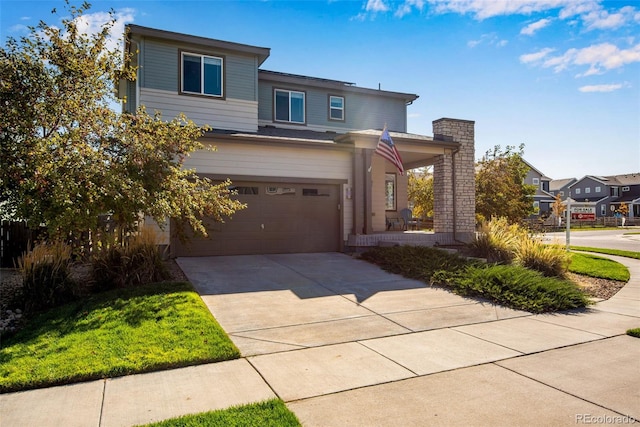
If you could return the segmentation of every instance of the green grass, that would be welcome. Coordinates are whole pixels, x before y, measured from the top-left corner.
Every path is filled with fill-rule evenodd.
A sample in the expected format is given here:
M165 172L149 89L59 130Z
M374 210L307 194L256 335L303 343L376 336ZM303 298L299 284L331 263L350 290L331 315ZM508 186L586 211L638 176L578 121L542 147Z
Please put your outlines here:
M569 267L569 271L578 274L599 278L627 282L630 278L630 274L627 268L618 262L608 259L585 253L575 253L571 253L572 261Z
M239 352L213 317L198 295L189 283L162 283L101 293L48 311L34 317L15 335L3 341L0 350L0 392L6 392L137 373L231 359L239 357Z
M462 295L482 297L511 308L526 310L534 313L565 310L575 308L584 307L590 303L587 295L572 282L554 277L545 277L538 272L514 265L495 265L469 261L457 256L434 248L401 246L386 248L375 248L363 254L363 258L380 266L386 270L431 284L439 284L449 287L455 292Z
M146 427L245 427L251 426L262 427L292 427L301 425L297 418L285 405L281 400L273 399L264 402L234 407L227 409L180 417L146 425Z
M627 335L629 335L633 337L640 338L640 326L639 328L635 328L627 330Z
M622 250L610 249L576 246L571 246L571 250L599 253L631 258L640 259L640 252Z

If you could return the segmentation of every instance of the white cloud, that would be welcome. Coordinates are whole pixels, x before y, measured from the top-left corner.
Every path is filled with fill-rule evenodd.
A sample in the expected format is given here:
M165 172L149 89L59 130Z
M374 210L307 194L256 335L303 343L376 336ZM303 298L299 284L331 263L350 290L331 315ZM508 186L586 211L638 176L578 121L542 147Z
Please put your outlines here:
M532 35L539 30L544 28L548 26L551 22L551 19L544 18L530 24L525 27L521 30L520 34L527 35Z
M580 87L578 91L586 93L593 92L611 92L622 88L624 86L621 84L602 84L600 85L588 85Z
M412 12L415 7L419 12L423 10L425 4L425 0L405 0L398 8L395 13L395 17L402 17Z
M469 48L473 48L481 44L486 44L492 46L503 47L508 44L508 40L503 40L505 39L500 40L496 33L488 33L483 35L477 40L471 40L466 43Z
M442 13L451 12L463 14L470 14L474 15L476 19L481 20L497 16L520 14L528 14L575 5L577 3L583 3L579 0L478 0L427 0L434 6L436 11Z
M535 53L520 56L521 63L530 63L539 62L543 68L553 68L555 72L559 72L569 68L571 66L589 66L588 70L577 76L581 77L604 73L610 70L622 67L627 64L640 62L640 43L627 49L622 49L610 43L600 43L580 49L569 49L561 55L550 57L549 55L554 49L547 48Z
M545 48L537 52L526 54L520 56L520 62L525 63L530 63L537 62L548 56L548 55L556 50L552 48Z
M368 0L365 9L368 12L385 12L389 10L389 8L385 2L384 0Z
M125 28L125 25L134 21L135 9L125 8L116 11L114 16L115 22L111 28L110 35L106 48L109 50L115 50L120 49L120 44L122 40ZM76 19L76 24L79 32L86 34L95 34L100 32L105 24L109 22L113 18L108 12L95 12L82 15Z

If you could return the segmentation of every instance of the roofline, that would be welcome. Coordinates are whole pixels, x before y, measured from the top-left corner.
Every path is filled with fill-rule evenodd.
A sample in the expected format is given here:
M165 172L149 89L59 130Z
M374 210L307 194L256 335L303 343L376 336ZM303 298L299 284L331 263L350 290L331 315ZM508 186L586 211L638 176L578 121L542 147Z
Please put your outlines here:
M604 182L592 175L586 175L581 178L576 180L575 182L568 186L569 189L581 181L586 178L589 178L602 184L602 185L609 186L613 185L610 183L608 183ZM613 184L614 185L618 186L621 184Z
M330 89L343 92L354 92L359 93L380 95L402 99L406 102L414 102L419 96L414 94L366 88L355 86L356 83L328 79L287 73L261 69L259 69L258 78L259 80L318 87Z
M257 55L259 58L259 66L270 56L270 48L260 47L256 46L225 41L198 36L146 27L133 24L127 24L126 27L128 34L138 35L195 44L207 47L211 47Z
M521 156L520 158L526 165L530 167L530 169L541 175L541 179L547 180L551 180L552 179L546 176L546 175L536 168L530 163L527 161Z

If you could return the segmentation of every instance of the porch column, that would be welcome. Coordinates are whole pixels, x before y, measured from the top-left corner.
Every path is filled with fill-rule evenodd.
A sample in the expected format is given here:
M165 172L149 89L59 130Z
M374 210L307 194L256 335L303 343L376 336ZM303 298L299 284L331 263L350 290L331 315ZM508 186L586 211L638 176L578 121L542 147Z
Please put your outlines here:
M364 234L371 234L373 230L372 227L372 179L370 171L372 159L372 149L355 148L353 160L354 161L353 198L354 202L353 211L353 235Z
M434 229L437 239L440 243L469 242L475 237L475 153L474 146L475 140L474 121L444 118L433 121L433 128L434 140L454 141L460 144L459 149L438 157L434 165Z

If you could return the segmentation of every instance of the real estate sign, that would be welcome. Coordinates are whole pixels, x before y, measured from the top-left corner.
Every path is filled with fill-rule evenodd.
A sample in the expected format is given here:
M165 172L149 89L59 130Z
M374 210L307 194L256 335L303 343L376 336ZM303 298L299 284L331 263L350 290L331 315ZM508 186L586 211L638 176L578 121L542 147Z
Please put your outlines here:
M571 219L574 220L592 221L596 219L596 210L595 206L571 206Z

